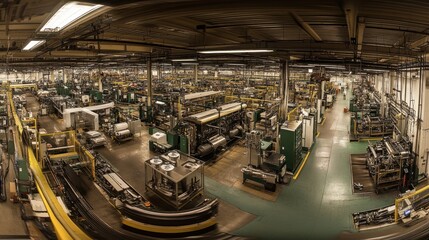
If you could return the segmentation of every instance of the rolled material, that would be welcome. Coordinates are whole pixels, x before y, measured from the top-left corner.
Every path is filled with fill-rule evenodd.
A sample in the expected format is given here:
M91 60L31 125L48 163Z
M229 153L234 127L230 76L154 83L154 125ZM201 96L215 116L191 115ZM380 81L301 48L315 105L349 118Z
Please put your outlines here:
M224 105L223 105L219 108L220 110L219 112L217 109L213 109L196 114L190 116L186 118L186 120L201 124L207 123L214 120L219 118L241 110L246 108L248 104L240 103L232 103Z
M126 129L127 130L123 130L115 132L116 136L127 136L131 134L130 130Z
M222 147L226 145L227 143L227 141L225 137L218 135L208 140L208 143L200 145L197 149L197 152L200 157L203 157L208 155L215 151L220 147Z
M114 131L116 132L120 132L120 131L128 129L128 123L122 122L124 123L118 123L114 125Z
M219 147L225 146L227 143L227 141L225 137L219 135L215 137L214 137L209 140L209 142L215 150L216 149Z

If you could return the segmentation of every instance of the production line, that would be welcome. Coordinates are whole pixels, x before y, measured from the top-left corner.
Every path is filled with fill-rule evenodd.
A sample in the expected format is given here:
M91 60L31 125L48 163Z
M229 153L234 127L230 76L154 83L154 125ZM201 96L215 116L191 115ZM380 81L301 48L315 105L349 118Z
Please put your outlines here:
M428 65L427 2L406 0L398 2L376 0L363 2L351 0L331 1L206 1L118 1L80 0L76 1L27 0L0 2L5 31L1 31L3 60L0 64L0 210L1 214L0 239L62 239L79 240L102 239L216 239L225 240L258 239L338 239L342 240L377 239L408 240L429 238L429 110Z

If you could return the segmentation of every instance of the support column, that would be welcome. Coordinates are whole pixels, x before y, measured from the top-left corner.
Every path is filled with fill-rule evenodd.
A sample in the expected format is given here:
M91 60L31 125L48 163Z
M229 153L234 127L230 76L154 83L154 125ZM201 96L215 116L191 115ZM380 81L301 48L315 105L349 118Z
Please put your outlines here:
M420 116L421 120L417 119L417 135L415 150L418 155L416 160L417 162L417 166L419 169L419 174L428 174L429 172L428 156L429 148L429 70L422 70L421 77L419 84L420 93L419 91L419 97L413 97L418 100L416 105L417 107L416 111L418 117ZM425 56L425 62L429 62L429 54ZM425 63L422 64L425 65Z
M66 71L64 67L62 70L62 72L63 76L62 76L64 84L68 83L67 82Z
M194 65L194 79L196 83L198 80L198 65Z
M158 64L158 80L161 80L162 78L162 68L160 64Z
M151 58L148 58L147 65L147 71L148 89L147 105L150 109L152 106L152 99L153 95L152 84L152 65Z
M282 62L281 67L280 91L281 103L280 101L279 112L279 122L282 123L287 120L288 110L288 93L289 73L289 62L290 61L286 60Z
M49 77L49 81L52 82L56 81L55 80L54 70L53 69L50 73Z
M251 77L249 73L250 71L250 67L247 63L245 67L245 68L243 75L245 76L246 80L246 87L249 87L250 85L250 77Z
M98 78L98 82L99 92L102 92L103 91L102 80L101 72L100 71Z
M391 71L390 73L390 77L389 80L390 78L389 90L388 88L389 93L394 93L393 88L396 88L397 78L397 73L395 71ZM395 91L395 95L397 95L396 93Z
M385 85L384 74L380 75L379 76L379 81L381 81L381 88L380 92L381 98L381 115L382 117L386 117L387 107L387 98L385 92Z

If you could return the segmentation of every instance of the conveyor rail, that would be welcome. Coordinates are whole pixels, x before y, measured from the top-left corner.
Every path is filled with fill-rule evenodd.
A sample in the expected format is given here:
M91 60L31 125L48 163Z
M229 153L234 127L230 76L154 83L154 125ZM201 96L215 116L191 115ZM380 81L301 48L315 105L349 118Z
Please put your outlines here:
M54 227L56 235L60 239L74 239L78 240L91 239L88 235L79 228L70 218L64 210L50 187L41 169L31 148L32 147L27 146L26 149L28 156L29 165L36 183L36 186L44 203ZM21 137L23 132L23 128L20 120L17 114L12 98L12 93L8 91L8 96L14 120L17 127L19 136Z

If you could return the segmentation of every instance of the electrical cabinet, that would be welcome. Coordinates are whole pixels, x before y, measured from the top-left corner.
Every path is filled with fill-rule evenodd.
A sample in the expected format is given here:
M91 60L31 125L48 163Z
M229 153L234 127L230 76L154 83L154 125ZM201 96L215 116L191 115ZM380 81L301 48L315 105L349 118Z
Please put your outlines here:
M280 146L280 154L283 154L286 158L286 165L288 171L295 171L302 160L302 136L303 132L302 121L294 121L283 124L280 129L280 136L279 140Z

